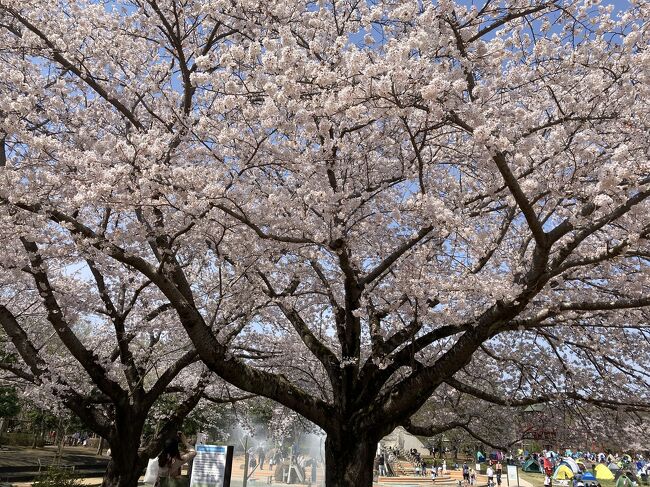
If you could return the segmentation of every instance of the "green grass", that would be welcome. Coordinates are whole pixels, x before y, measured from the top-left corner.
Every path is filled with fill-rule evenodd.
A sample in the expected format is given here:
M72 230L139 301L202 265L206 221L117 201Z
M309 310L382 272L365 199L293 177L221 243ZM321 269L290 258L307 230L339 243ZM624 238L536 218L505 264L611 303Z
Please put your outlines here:
M545 478L543 474L539 474L527 472L525 472L519 469L519 476L520 478L529 482L535 487L544 487L544 478Z

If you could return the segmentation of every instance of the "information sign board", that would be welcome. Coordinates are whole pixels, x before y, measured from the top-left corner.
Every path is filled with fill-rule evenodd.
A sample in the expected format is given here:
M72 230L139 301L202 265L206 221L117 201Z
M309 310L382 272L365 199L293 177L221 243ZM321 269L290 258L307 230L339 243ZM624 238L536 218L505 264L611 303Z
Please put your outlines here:
M519 484L518 469L516 465L507 465L507 476L508 486L511 487L519 487Z
M230 487L230 482L232 470L233 446L207 445L197 445L196 450L197 454L193 461L190 487Z

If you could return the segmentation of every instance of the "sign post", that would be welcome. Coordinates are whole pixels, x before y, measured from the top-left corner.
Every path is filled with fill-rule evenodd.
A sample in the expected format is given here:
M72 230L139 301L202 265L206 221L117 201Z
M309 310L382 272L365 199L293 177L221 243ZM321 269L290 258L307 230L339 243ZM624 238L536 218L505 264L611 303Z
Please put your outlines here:
M193 461L193 465L190 483L190 487L230 487L234 446L204 445L197 445L196 450L197 454Z
M509 487L519 487L519 483L518 468L516 465L507 465L507 482Z

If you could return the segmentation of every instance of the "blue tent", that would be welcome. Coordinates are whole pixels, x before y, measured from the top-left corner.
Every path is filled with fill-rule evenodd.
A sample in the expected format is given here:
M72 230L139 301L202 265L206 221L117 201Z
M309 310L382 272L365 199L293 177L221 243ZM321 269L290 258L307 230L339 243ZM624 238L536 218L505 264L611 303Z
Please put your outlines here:
M582 476L582 480L585 481L589 480L590 481L595 481L596 479L596 477L590 472L585 472Z

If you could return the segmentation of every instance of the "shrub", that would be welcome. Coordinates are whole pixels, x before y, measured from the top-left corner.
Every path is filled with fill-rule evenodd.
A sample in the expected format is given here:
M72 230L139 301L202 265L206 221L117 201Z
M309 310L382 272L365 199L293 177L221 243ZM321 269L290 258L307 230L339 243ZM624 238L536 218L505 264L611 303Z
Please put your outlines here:
M33 482L32 487L79 487L83 484L79 483L79 479L72 470L59 467L50 467Z

